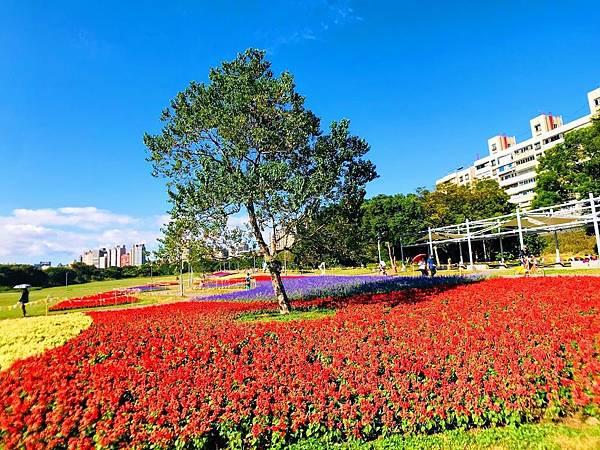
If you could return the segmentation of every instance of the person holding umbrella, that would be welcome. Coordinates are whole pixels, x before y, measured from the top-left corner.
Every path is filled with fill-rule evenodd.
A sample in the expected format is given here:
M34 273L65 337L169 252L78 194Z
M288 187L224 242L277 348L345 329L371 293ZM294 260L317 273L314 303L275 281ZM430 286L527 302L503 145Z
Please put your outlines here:
M421 273L423 277L428 275L427 264L427 255L425 254L418 254L412 259L412 263L414 264L418 264L418 269Z
M22 284L14 287L16 289L21 289L22 291L21 296L18 302L21 306L22 314L23 312L23 317L26 317L26 305L29 301L29 290L30 285L26 284Z

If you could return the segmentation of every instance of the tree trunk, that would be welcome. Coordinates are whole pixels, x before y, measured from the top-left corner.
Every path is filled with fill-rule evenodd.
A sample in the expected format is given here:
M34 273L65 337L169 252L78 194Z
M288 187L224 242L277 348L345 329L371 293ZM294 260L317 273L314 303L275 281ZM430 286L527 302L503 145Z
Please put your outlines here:
M392 269L394 273L397 273L396 260L389 241L387 241L388 253Z
M271 279L273 288L279 307L281 314L289 314L292 308L289 299L285 290L281 276L281 271L275 267L274 268L272 263L270 266Z
M252 230L261 250L262 250L265 261L267 261L271 276L272 284L279 306L281 314L288 314L292 309L281 278L281 265L275 258L276 254L275 249L271 252L264 238L256 217L255 208L253 202L249 201L246 205L250 224Z
M180 284L180 294L183 298L184 294L183 275L183 259L181 259L180 264L180 274L179 278Z

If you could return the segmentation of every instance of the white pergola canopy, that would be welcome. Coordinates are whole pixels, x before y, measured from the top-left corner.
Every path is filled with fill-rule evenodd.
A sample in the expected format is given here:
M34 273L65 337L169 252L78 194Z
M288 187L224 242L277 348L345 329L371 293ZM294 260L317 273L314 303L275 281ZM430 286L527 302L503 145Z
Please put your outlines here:
M428 245L432 254L434 245L467 242L469 249L469 256L471 267L473 264L471 242L498 238L502 244L502 237L509 236L518 236L521 248L524 248L523 235L530 233L547 233L561 231L593 224L598 248L600 249L600 234L599 230L600 214L600 196L595 197L590 193L589 198L546 207L525 211L518 209L513 213L481 220L473 221L468 220L459 224L427 229L415 244L404 246L409 247Z

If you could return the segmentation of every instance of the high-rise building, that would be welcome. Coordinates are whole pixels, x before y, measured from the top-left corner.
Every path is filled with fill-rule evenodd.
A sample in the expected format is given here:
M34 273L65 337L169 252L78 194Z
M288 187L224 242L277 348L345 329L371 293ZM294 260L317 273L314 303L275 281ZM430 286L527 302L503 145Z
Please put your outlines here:
M108 254L105 248L103 248L96 250L89 250L85 251L80 260L85 264L93 266L100 268L104 268L108 267Z
M130 253L131 258L130 263L133 266L140 266L146 262L146 253L145 244L133 244Z
M436 180L436 187L448 183L463 185L468 185L476 180L489 179L495 179L510 197L511 203L528 208L534 196L539 159L545 151L564 141L565 134L573 130L589 126L593 116L600 113L600 87L588 93L589 114L565 124L561 116L555 116L551 114L542 114L530 120L531 138L517 144L514 136L497 135L488 140L488 155L475 161L473 165L467 168L462 167L440 179Z
M108 254L105 254L101 256L100 255L97 267L101 269L105 269L109 267L109 259Z
M120 245L122 246L117 246L113 248L109 249L109 266L112 267L121 267L121 256L125 254L126 253L126 249L125 245Z
M126 253L120 256L120 267L126 267L131 265L131 262L130 253Z

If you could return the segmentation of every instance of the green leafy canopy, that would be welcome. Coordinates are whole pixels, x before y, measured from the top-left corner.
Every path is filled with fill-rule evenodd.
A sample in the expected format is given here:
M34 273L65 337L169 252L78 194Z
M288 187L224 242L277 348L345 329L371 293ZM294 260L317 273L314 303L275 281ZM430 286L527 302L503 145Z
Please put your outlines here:
M227 217L244 209L248 212L251 227L262 250L269 253L263 233L266 228L281 230L283 234L293 232L299 223L309 217L322 207L348 196L358 196L364 194L364 185L376 176L373 164L362 158L370 148L365 141L349 134L349 121L332 122L328 135L321 132L319 119L305 107L305 99L296 92L292 75L286 71L277 77L273 73L263 51L250 49L233 60L211 70L207 84L193 82L174 99L162 115L164 126L160 135L144 135L156 176L165 176L168 180L169 191L174 205L173 215L191 217L207 226L224 229Z
M586 197L590 192L596 195L600 194L600 117L594 117L591 126L567 133L563 142L546 151L539 164L535 192L535 197L532 203L532 207L552 206L556 204Z

